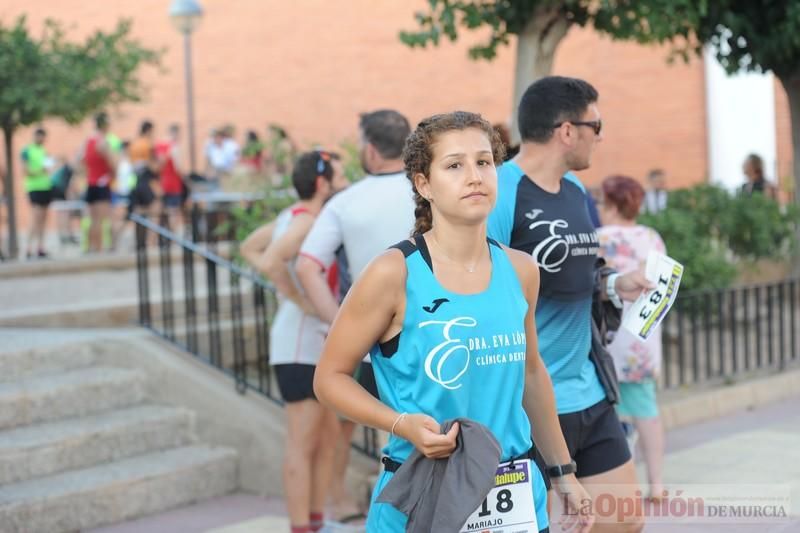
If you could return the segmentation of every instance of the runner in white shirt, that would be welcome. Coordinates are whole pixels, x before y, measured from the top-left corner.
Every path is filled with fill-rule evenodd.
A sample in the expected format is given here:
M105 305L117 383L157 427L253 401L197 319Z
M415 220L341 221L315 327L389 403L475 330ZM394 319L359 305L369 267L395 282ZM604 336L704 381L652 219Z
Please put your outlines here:
M411 186L403 171L402 150L410 129L407 119L394 110L381 110L361 115L360 122L361 144L361 161L367 176L330 200L323 209L301 247L296 267L297 277L322 320L331 324L340 304L327 288L326 267L334 261L338 249L343 246L352 279L356 279L371 260L393 244L409 237L415 220ZM364 516L355 512L355 504L348 501L344 487L344 479L349 457L349 445L354 425L349 422L343 424L332 497L332 503L341 522ZM370 362L365 362L361 366L358 378L361 384L377 396L377 392Z
M333 412L317 403L313 390L313 377L328 327L314 314L312 306L296 283L293 268L299 248L325 201L335 192L347 186L347 181L337 155L323 151L313 151L300 156L295 164L292 179L300 201L285 210L272 222L256 230L241 244L240 253L251 265L269 278L277 289L279 304L270 332L270 362L273 367L281 394L286 403L287 435L284 463L284 488L292 531L315 532L323 528L323 512L331 485L331 478L334 470L335 450L328 444L338 434L339 424ZM326 285L329 294L334 288Z

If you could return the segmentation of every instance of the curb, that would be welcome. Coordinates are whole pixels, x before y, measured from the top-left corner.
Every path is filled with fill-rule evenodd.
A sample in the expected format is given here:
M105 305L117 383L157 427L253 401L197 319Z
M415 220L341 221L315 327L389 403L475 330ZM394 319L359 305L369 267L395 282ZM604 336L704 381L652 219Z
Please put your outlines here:
M677 428L715 419L738 412L766 405L797 396L800 392L800 368L795 367L771 375L760 377L746 376L740 377L743 381L730 385L716 385L706 390L688 389L677 392L669 391L663 394L660 406L661 416L665 430Z

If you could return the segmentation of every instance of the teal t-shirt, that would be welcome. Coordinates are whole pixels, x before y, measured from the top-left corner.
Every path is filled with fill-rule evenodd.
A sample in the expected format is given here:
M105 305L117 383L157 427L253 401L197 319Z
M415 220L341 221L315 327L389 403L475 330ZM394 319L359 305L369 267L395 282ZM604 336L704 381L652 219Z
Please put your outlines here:
M498 171L497 203L489 218L488 231L490 237L505 245L531 254L539 262L541 276L540 293L536 311L536 320L539 350L552 380L559 415L581 411L603 400L605 394L589 355L591 344L591 311L594 267L599 247L597 235L588 213L585 189L577 178L569 172L561 181L560 191L554 194L543 190L527 177L515 162L509 160Z

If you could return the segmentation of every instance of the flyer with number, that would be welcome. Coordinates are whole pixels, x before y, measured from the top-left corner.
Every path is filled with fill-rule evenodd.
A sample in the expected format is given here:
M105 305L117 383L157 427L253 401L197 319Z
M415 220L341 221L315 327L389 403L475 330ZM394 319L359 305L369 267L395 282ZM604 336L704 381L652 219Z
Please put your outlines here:
M663 320L676 299L684 267L672 258L657 252L650 252L646 264L645 277L655 285L654 289L644 292L625 312L623 317L622 326L642 340L646 340L652 332Z

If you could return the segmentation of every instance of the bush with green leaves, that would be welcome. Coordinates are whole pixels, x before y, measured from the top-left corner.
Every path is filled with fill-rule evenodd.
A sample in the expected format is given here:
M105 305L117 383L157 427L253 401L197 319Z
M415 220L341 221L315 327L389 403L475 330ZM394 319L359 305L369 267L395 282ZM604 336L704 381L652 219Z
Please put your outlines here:
M732 195L722 187L705 184L670 192L667 208L655 215L649 214L640 217L639 222L657 230L664 239L669 255L684 264L685 270L682 286L684 290L723 288L731 285L737 276L737 263L764 259L785 260L793 250L794 242L793 235L800 218L797 208L793 205L782 207L773 200L758 194L752 196Z
M708 217L697 216L695 212L671 206L655 215L643 215L639 222L658 231L665 243L669 256L684 264L684 274L681 284L682 291L703 288L723 288L729 286L736 277L736 269L726 255L727 250L709 233Z
M253 231L262 225L274 219L283 210L297 201L297 195L293 188L290 174L282 174L270 180L265 180L265 185L262 190L263 197L245 206L237 206L232 209L230 219L219 226L218 231L220 235L229 235L232 229L235 242L241 242ZM345 175L351 183L360 179L365 175L361 165L360 152L357 144L348 140L340 143L339 155L341 156ZM291 160L292 154L288 153L285 144L279 143L269 143L273 151L272 158L282 163L287 163Z

